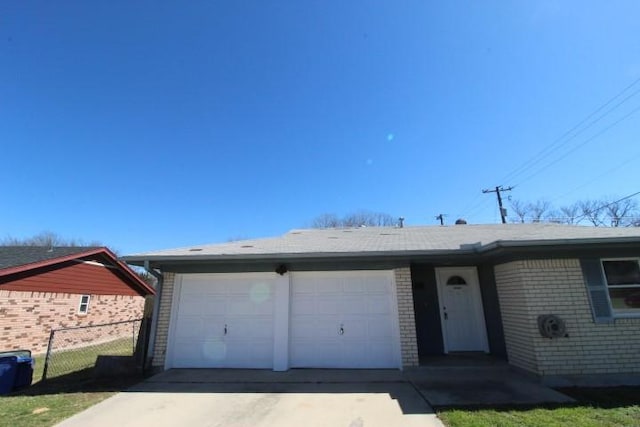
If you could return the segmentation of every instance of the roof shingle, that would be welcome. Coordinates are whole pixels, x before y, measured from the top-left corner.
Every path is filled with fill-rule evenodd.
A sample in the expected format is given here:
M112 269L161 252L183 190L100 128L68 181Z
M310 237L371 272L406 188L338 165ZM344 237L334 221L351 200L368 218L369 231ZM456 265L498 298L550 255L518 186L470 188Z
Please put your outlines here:
M59 247L20 246L0 246L0 269L5 269L7 268L30 264L89 251L99 248L97 247L79 247L75 246Z
M255 257L272 255L351 254L453 251L484 247L499 242L511 242L524 245L557 241L561 240L577 244L582 241L591 240L613 241L623 239L637 239L640 243L640 228L619 228L576 226L552 224L493 224L482 225L428 226L397 228L381 227L334 229L313 229L293 230L279 237L239 241L217 244L196 246L129 255L123 259L134 261L143 259L217 257Z

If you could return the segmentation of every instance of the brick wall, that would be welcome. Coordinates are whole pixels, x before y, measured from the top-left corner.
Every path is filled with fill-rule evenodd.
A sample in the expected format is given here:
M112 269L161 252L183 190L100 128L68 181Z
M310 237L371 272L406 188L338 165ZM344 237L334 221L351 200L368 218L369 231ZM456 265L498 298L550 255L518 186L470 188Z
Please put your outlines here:
M579 260L569 259L565 260L522 260L495 266L496 279L505 333L505 338L509 360L511 364L543 376L640 373L640 319L618 319L614 323L602 324L594 323ZM542 314L556 314L566 322L568 337L551 339L542 337L538 332L537 317Z
M144 306L144 297L138 296L117 296L91 295L88 313L80 316L77 311L81 296L77 294L37 292L25 292L0 290L0 350L29 349L35 354L46 352L49 335L52 329L99 324L141 318Z
M398 312L400 332L402 363L403 368L418 366L419 363L418 354L414 310L411 275L411 272L409 267L395 269L394 272L397 294Z
M167 272L163 274L163 281L158 315L157 320L157 326L155 342L153 353L152 366L164 368L166 354L170 319L175 280L175 274Z

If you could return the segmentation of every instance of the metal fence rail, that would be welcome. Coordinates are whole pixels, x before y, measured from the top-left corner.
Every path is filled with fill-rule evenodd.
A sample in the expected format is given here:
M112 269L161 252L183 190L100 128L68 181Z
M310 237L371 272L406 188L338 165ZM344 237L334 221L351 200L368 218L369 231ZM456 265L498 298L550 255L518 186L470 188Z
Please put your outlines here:
M126 321L51 330L45 359L42 380L74 373L79 374L86 373L89 377L98 357L99 356L131 356L135 354L138 337L141 327L142 319L135 319Z

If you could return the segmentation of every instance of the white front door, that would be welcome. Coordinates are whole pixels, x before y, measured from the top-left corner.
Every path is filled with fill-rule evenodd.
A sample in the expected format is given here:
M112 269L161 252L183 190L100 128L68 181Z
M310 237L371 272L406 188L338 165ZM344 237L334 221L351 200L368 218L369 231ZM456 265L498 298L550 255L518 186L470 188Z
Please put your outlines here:
M447 267L436 269L440 313L443 333L444 353L462 351L489 351L488 346L485 322L477 272L475 267Z
M292 274L291 314L290 333L290 367L311 368L400 368L400 357L395 294L392 273L385 271L351 271L349 272L296 272Z
M168 367L185 368L211 368L215 367L236 368L273 368L274 330L273 322L274 310L274 277L259 273L248 274L183 274L176 285L177 294L174 303L172 326L169 344Z

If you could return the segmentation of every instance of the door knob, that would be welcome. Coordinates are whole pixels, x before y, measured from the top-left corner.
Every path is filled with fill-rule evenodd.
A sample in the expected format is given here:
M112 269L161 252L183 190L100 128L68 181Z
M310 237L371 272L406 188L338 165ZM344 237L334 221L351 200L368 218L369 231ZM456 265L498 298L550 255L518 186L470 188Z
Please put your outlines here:
M340 326L339 333L340 335L344 335L344 328L342 323Z
M227 335L228 329L227 324L225 324L224 327L224 335Z
M448 315L445 311L444 313L444 319L447 320L448 320Z

